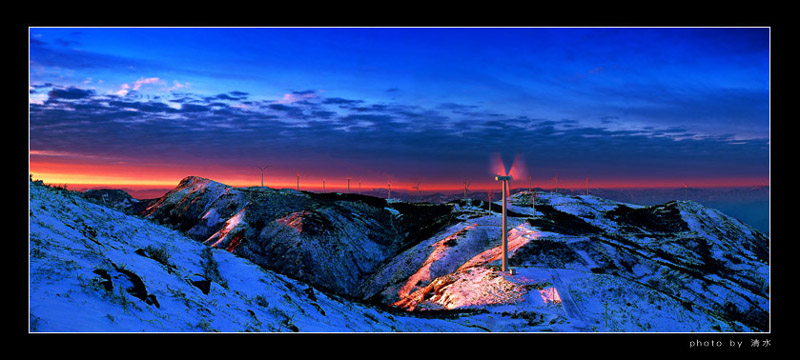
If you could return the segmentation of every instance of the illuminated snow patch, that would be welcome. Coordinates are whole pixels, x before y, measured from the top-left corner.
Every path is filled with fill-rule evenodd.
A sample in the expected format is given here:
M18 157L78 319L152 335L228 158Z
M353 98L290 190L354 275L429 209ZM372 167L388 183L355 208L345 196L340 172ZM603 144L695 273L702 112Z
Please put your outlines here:
M225 241L228 235L242 223L243 218L245 214L245 210L244 208L232 217L226 221L224 228L220 230L207 239L204 243L209 243L214 242L210 245L213 247L216 247Z
M453 309L518 303L524 300L527 289L508 279L500 273L490 268L476 267L438 278L428 286L417 291L393 305L411 310L420 309Z
M406 297L418 287L418 284L428 283L431 279L431 268L432 264L446 256L450 248L449 242L454 241L465 234L468 231L477 227L477 224L473 224L458 231L431 245L434 249L416 273L410 276L404 285L402 286L398 292L399 297L402 298Z
M508 256L511 257L515 251L523 246L532 240L536 240L542 236L542 233L532 229L526 222L509 230L508 235ZM492 248L482 252L464 263L459 269L460 270L493 262L502 259L502 244L498 233L498 246Z

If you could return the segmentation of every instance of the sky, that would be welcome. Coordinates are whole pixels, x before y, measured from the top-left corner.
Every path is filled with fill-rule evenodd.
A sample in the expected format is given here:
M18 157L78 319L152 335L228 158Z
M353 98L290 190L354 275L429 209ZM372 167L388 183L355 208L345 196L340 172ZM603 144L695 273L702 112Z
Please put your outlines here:
M29 32L29 165L33 178L70 187L171 188L188 175L202 176L234 186L258 186L263 172L265 186L295 188L299 176L301 189L310 190L345 191L349 176L352 189L386 188L407 191L418 185L421 191L460 189L469 181L471 190L500 188L493 176L510 172L513 186L553 187L557 176L560 188L584 188L588 177L592 187L768 186L770 171L770 28L253 28L130 28L30 27Z

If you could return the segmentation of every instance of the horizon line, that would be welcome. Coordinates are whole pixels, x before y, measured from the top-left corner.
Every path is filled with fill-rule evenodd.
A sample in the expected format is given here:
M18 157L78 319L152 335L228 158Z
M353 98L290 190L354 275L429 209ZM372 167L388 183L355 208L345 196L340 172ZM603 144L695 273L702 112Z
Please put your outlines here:
M33 179L33 181L40 181L47 186L65 186L69 189L84 192L88 190L129 190L139 192L154 191L163 191L167 192L177 187L180 183L170 184L166 183L162 184L108 183L74 183L50 182L39 179ZM697 185L693 186L665 185L648 185L589 186L590 194L592 190L668 190L701 189L750 188L769 188L771 184L713 185ZM357 186L351 186L349 193L346 186L330 185L326 184L324 193L341 193L364 194L379 191L389 191L387 186L362 186L360 192ZM420 189L419 193L423 195L430 195L438 193L463 193L463 187L457 187ZM265 182L263 187L278 190L297 190L296 186L286 186L286 184L270 184ZM236 188L259 188L261 184L228 184L208 178L208 180ZM300 191L323 193L322 185L300 186ZM585 192L586 187L578 186L559 186L558 191ZM416 194L417 190L412 188L400 187L392 187L392 193ZM501 192L501 189L481 187L473 189L468 189L466 193L495 192ZM532 186L534 190L545 192L555 192L555 187ZM510 191L527 191L527 186L510 187Z

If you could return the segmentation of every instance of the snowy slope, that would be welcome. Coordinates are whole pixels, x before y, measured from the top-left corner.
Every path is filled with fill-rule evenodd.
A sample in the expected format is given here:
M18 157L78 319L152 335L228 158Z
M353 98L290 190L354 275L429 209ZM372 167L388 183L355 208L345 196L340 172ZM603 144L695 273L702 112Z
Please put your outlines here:
M531 213L529 193L519 193L509 198L509 208L517 217L509 217L509 261L517 275L498 273L500 253L500 215L488 215L486 208L458 207L470 220L447 229L433 238L399 255L380 269L367 283L381 300L410 310L478 308L495 312L536 314L560 317L562 326L557 331L711 332L716 331L766 331L768 327L769 293L768 239L761 233L715 210L690 202L675 202L648 207L619 203L591 196L570 196L546 193L536 193L537 216L518 216ZM380 292L373 290L382 283L386 287Z
M536 216L532 216L530 193L520 192L508 198L509 259L514 275L500 272L501 202L496 200L489 211L485 202L460 200L443 205L406 203L353 194L321 194L264 188L233 188L204 178L190 177L147 209L143 216L181 232L155 227L170 234L159 246L174 246L166 252L192 254L191 265L180 265L183 283L212 281L208 298L216 292L235 298L244 294L244 303L273 304L290 317L272 317L243 305L237 310L250 316L252 311L263 326L252 331L392 331L717 332L756 332L769 330L769 239L762 233L714 209L684 201L648 206L621 203L594 196L536 192ZM122 239L137 245L125 255L151 245L152 239L128 240L134 228L149 229L143 219L115 217L96 221L69 224L85 237L99 231L108 239ZM102 260L107 276L122 281L127 277L115 259ZM139 275L147 286L147 293L138 292L145 310L152 310L147 295L154 293L160 304L165 290L151 291L146 275ZM153 265L153 257L138 256L121 267L144 273L144 264ZM218 323L237 322L237 326L211 329L238 332L248 322L232 315ZM46 218L71 219L76 217L57 209L72 207L63 200ZM347 302L333 293L383 305L379 308ZM101 284L102 278L86 265L84 277ZM220 271L206 270L210 253ZM268 283L273 297L254 291ZM42 241L32 230L31 248ZM222 297L212 304L203 301L203 308L220 306ZM43 237L61 241L62 233ZM211 320L194 317L205 326ZM225 272L226 264L239 264ZM380 310L389 307L397 309L387 313ZM89 246L95 242L75 239Z
M450 208L444 205L410 206L404 203L390 204L383 199L353 194L320 194L284 189L278 190L264 187L236 188L198 177L187 177L175 188L148 208L142 215L180 230L191 237L219 249L224 249L264 267L342 295L353 295L362 279L372 273L379 264L390 258L410 241L446 224Z
M210 248L175 231L88 201L79 194L57 190L31 183L30 190L29 324L31 332L199 332L206 331L239 332L253 331L268 332L374 332L393 331L424 332L483 331L479 326L465 325L446 319L426 318L389 312L328 295L305 284L271 272L228 252Z

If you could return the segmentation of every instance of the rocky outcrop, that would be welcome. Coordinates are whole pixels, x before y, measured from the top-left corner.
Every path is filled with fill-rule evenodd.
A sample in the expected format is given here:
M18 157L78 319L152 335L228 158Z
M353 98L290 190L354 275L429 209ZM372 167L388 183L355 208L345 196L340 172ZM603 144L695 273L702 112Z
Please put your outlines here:
M226 250L250 260L263 267L292 277L339 294L352 295L364 278L374 272L377 266L402 250L427 237L454 221L450 205L387 203L384 199L354 194L320 194L284 189L278 190L264 187L236 188L198 177L186 177L179 185L144 211L143 215L160 223L169 225L210 246Z

